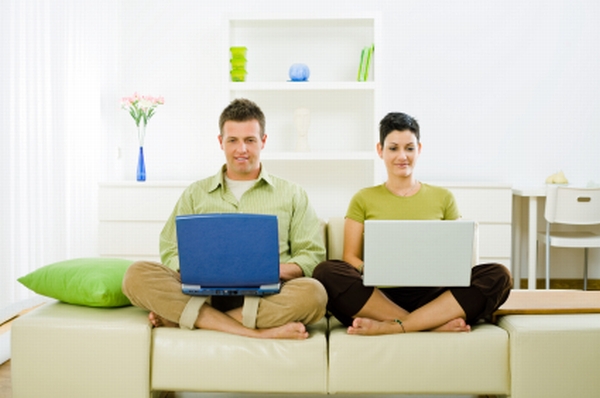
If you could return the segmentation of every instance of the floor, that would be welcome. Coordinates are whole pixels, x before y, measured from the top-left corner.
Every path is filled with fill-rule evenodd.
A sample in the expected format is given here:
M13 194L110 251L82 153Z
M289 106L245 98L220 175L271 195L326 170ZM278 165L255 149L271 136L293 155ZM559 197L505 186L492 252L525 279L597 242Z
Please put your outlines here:
M0 397L5 398L12 398L12 392L10 376L10 360L1 365L0 366Z
M295 397L300 398L313 398L324 397L324 395L313 395L291 394L240 394L218 393L177 393L171 397L175 398L251 398L262 398L266 397L271 398L291 398ZM369 398L373 397L390 398L478 398L474 396L454 395L406 395L371 395L370 393ZM362 395L339 394L330 396L337 398L358 398Z

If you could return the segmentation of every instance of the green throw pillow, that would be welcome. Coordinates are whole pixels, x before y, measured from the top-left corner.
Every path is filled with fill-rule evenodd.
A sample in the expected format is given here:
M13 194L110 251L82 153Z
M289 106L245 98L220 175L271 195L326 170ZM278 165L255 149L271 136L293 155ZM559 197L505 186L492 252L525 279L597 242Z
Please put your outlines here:
M36 270L18 279L18 281L28 288L41 295L48 296L67 303L96 307L115 307L131 305L130 301L122 292L121 285L125 272L132 262L130 260L107 258L80 258L50 264Z

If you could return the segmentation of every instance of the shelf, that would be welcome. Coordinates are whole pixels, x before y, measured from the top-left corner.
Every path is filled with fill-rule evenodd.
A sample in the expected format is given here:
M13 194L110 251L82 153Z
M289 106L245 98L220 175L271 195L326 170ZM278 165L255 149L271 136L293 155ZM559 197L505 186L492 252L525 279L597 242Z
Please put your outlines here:
M99 183L99 187L104 189L111 188L144 187L149 188L185 188L190 185L193 181L162 180L139 182L132 180L121 180L117 181L108 181Z
M239 18L230 19L227 25L229 46L247 46L246 82L260 82L285 83L289 79L288 70L293 63L305 63L310 69L310 81L326 84L321 89L329 89L329 82L339 82L343 84L331 83L336 89L348 89L345 83L355 83L360 62L361 51L366 46L375 45L377 54L378 20L375 16L352 15L348 17L336 16L332 18L315 17L310 15L301 16L293 14L279 16L267 15L243 16ZM374 65L377 59L375 55L369 79L373 82L376 76ZM281 86L275 84L272 89L281 90Z
M342 91L349 91L354 90L365 91L374 90L376 85L372 82L309 82L287 82L230 82L230 90L233 91L320 91L318 90L329 91L335 90Z
M248 27L253 28L266 28L274 26L281 26L287 28L301 26L307 26L311 28L320 27L332 27L351 28L364 27L373 28L374 20L380 17L380 13L360 13L346 14L342 16L337 13L329 15L319 13L318 15L296 13L292 14L286 13L279 14L257 15L249 14L237 14L229 15L228 18L232 28Z
M373 161L374 157L374 152L364 152L360 151L344 152L339 152L335 153L329 152L276 152L270 153L266 151L261 153L261 158L265 160L305 160L309 161L316 160L337 161L342 160L360 160Z

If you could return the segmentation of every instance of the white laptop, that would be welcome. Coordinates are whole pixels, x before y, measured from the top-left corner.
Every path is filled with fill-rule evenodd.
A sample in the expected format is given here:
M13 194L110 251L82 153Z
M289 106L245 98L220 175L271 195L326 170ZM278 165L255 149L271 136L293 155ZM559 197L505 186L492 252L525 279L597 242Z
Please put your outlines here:
M366 220L364 224L364 274L363 281L366 286L384 286L393 287L408 286L451 287L470 286L471 269L477 260L477 222L462 220L451 221L431 220Z

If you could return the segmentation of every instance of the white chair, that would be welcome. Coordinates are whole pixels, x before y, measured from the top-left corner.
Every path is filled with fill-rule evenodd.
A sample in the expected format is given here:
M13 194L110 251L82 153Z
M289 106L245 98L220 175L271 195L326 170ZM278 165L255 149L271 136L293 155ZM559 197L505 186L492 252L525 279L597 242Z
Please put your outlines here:
M600 234L592 231L570 231L566 232L553 230L551 224L582 225L592 226L596 224L600 225L600 188L578 188L563 186L550 186L547 191L545 211L546 231L537 234L538 243L544 243L546 247L546 289L549 289L550 279L550 247L585 248L584 275L584 290L587 290L588 262L588 248L600 248Z

